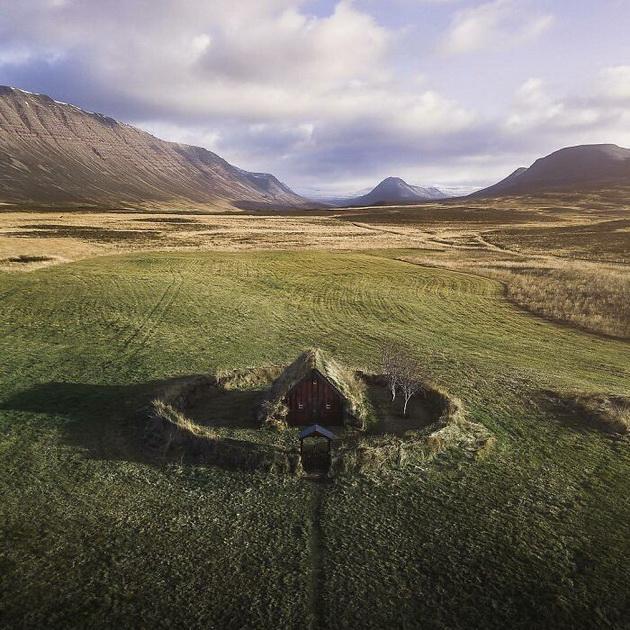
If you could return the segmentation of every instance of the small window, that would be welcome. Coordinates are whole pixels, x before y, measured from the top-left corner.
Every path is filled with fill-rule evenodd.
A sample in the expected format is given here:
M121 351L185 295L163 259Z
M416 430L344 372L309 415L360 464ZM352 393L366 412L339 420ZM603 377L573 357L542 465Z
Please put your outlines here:
M331 403L326 403L326 409L329 410L331 409Z
M304 404L300 402L298 402L298 409L300 410L304 409Z

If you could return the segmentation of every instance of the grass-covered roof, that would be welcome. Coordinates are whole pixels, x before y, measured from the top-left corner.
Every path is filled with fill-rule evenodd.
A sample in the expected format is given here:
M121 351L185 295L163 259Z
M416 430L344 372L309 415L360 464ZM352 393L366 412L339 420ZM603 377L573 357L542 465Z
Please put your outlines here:
M316 370L333 385L346 400L347 404L347 412L359 420L365 420L367 413L367 407L364 384L356 376L353 371L343 366L320 349L312 348L302 353L295 361L288 366L272 384L266 398L270 404L270 408L276 408L295 385L310 374L312 370Z

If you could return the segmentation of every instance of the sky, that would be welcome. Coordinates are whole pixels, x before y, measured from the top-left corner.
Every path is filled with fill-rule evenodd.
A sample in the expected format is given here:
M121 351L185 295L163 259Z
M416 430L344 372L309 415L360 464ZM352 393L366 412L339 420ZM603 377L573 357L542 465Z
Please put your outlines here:
M613 143L630 148L630 0L172 0L0 0L0 83L43 94L127 122L167 140L203 146L244 169L273 173L296 191L308 195L344 194L375 185L386 176L398 176L415 185L480 186L491 184L559 148L588 143Z

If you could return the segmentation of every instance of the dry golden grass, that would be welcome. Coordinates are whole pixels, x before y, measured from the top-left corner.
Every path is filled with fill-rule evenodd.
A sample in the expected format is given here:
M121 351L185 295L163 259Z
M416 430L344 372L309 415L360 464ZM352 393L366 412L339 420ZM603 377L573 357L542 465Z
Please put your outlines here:
M211 427L203 426L193 422L183 413L179 411L171 404L163 399L156 399L151 402L152 408L152 413L156 416L168 422L178 429L195 437L213 440L218 438L218 433Z
M0 271L27 271L50 263L33 263L29 265L9 262L9 258L15 258L23 255L51 257L56 262L64 262L102 255L142 251L229 251L295 249L337 249L358 250L363 249L417 246L417 235L415 229L405 229L409 234L385 233L338 219L330 214L274 215L251 215L201 214L197 215L96 212L77 212L62 214L46 212L2 212L0 216Z
M490 242L504 249L544 255L551 252L558 256L591 260L630 263L630 219L616 218L617 219L592 222L563 224L555 226L535 226L527 228L504 228L492 231L484 235Z
M473 273L498 280L506 285L506 295L517 304L537 314L594 332L620 338L630 338L630 274L626 268L620 265L563 259L555 257L535 257L521 256L508 259L504 256L496 259L493 255L480 257L475 255L439 260L439 266ZM435 264L434 258L424 255L404 258L422 264Z
M515 268L507 269L502 273L502 278L506 283L509 297L520 305L542 315L575 325L587 330L621 338L630 338L630 275L627 271L608 267L601 265L594 269L578 262L560 264L556 267L549 266L527 272Z
M540 315L594 332L621 338L630 338L630 276L627 265L630 247L630 211L618 199L552 194L539 198L492 200L462 200L411 207L394 207L277 214L237 214L192 212L102 211L5 211L0 214L0 271L29 271L54 264L100 255L144 251L223 251L317 249L332 250L407 249L396 256L417 263L471 272L501 281L507 288L507 296L517 304ZM24 262L24 257L46 257L39 261Z

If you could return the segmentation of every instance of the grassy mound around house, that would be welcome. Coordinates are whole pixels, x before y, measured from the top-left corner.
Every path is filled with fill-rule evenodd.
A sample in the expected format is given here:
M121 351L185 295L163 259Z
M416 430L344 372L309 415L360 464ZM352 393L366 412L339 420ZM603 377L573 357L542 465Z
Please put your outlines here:
M406 430L398 434L390 432L391 422L380 422L372 428L368 434L356 435L342 443L334 453L332 466L334 473L361 474L373 474L416 469L428 463L446 451L456 452L458 456L471 457L484 456L494 446L495 438L486 427L469 419L460 400L435 383L425 382L422 389L423 406L410 407L408 417L401 419ZM383 382L384 376L366 377L374 393L374 384Z
M242 370L236 373L217 376L196 376L180 380L175 384L164 389L160 396L151 401L148 420L143 433L143 441L148 451L156 455L184 458L191 463L213 465L232 470L290 473L295 472L298 462L297 450L291 448L285 436L257 430L254 420L254 409L262 397L262 392L256 387L264 370L251 370L249 374ZM234 388L234 383L239 383L243 389Z
M269 431L269 422L258 423L254 419L254 410L262 400L269 400L269 383L281 371L278 367L224 372L221 376L196 376L180 380L165 388L161 395L151 402L148 421L143 433L143 442L150 452L164 456L184 457L192 463L219 466L227 469L287 474L301 474L297 436L298 430L286 427L281 431ZM408 430L398 435L390 433L391 417L385 423L376 418L367 431L349 427L337 430L332 469L335 474L370 474L391 472L406 467L427 463L446 450L457 449L469 456L486 450L493 444L493 436L482 426L467 419L461 402L442 388L425 382L422 397L424 404L411 407L408 416L403 420ZM353 378L363 390L374 391L385 377L353 374ZM372 408L371 402L367 397L363 403Z

